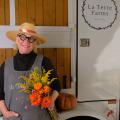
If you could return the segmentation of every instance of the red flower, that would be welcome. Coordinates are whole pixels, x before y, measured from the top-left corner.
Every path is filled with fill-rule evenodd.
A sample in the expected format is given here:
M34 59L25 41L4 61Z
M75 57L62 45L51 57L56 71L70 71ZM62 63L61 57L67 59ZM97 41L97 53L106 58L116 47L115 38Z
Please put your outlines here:
M35 92L33 92L33 93L29 95L29 97L30 101L33 106L37 106L41 104L41 96Z
M47 96L43 98L41 105L43 108L49 108L51 106L52 102L52 98L48 96Z

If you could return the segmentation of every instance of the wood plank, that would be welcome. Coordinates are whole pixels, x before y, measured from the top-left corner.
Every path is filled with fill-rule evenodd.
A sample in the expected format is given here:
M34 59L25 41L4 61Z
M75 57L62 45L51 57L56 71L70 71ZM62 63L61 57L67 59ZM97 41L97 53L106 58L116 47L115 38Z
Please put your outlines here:
M35 24L35 0L27 0L27 9L26 7L27 11L27 21L31 23Z
M43 4L43 8L44 14L43 12L44 16L44 25L49 26L55 26L55 0L42 0L44 1Z
M61 49L57 49L57 69L59 77L61 81L60 84L61 82L61 87L64 88L70 88L71 86L71 53L70 48L59 48Z
M63 13L63 8L64 6L63 1L65 0L56 0L56 26L63 26L63 16L64 18Z
M63 12L64 10L63 14L64 12L63 17L64 15L63 20L63 24L64 26L68 26L68 0L64 0L63 2L64 2Z
M48 57L50 59L56 69L56 59L57 49L55 48L45 48L44 51L44 56Z
M26 9L27 4L26 0L19 0L18 5L19 5L18 10L19 11L18 14L19 12L18 16L19 17L18 20L19 18L18 24L22 24L23 22L27 22L27 7Z
M5 24L8 25L10 24L10 5L9 0L5 0Z
M0 25L5 25L5 5L4 0L0 0Z
M18 25L24 22L28 22L35 23L36 25L53 26L67 26L68 24L68 0L15 0L16 17L16 24ZM2 1L4 0L0 0Z
M38 25L43 25L43 0L36 0L35 3L35 24Z
M16 21L16 25L19 25L19 0L15 0L15 15Z
M64 49L63 48L59 48L58 50L57 48L57 71L60 81L61 87L64 88L66 87L65 83L66 85L66 81L64 79L65 74L64 73L64 60L63 62L64 58Z
M5 48L0 48L0 64L2 64L5 60Z
M64 72L66 79L66 88L70 88L71 86L71 49L69 48L64 48L64 61L63 59L64 63Z

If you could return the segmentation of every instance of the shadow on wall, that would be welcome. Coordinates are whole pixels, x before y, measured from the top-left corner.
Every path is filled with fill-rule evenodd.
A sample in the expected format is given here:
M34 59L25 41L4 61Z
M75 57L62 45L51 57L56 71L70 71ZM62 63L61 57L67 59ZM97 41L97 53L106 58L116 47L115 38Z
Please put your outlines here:
M110 98L111 97L119 97L120 79L120 26L115 32L113 37L111 41L109 43L101 52L98 58L97 58L95 66L94 66L96 70L96 79L98 81L93 83L97 83L99 84L95 86L98 88L100 86L102 86L103 90L101 91L105 91L106 95Z

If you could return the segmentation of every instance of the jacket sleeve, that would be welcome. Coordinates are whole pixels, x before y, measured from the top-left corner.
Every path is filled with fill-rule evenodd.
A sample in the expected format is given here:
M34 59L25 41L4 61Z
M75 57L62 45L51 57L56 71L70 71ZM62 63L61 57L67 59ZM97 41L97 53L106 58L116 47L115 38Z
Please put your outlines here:
M0 67L0 100L4 100L5 99L4 90L4 64L5 66L4 62Z
M53 70L50 75L50 79L54 78L58 78L58 76L55 68L52 63L49 59L50 58L44 57L43 56L42 66L46 71L51 70ZM57 79L53 81L51 85L51 87L52 89L58 91L59 93L61 89L60 85L60 81L61 80Z

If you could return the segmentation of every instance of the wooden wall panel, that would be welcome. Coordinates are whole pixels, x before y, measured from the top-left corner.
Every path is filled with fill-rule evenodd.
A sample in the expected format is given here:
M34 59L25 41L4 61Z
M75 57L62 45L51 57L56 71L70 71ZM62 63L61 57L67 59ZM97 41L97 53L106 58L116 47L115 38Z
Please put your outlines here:
M4 0L0 0L0 25L4 25L5 23L5 11L4 8L5 10L4 6L5 6Z
M43 12L44 16L44 25L51 26L55 26L55 0L44 0L43 7L44 14Z
M5 0L5 24L8 25L10 24L10 5L9 0Z
M15 13L16 25L20 24L19 23L19 0L15 0Z
M68 48L61 48L57 49L57 71L61 81L61 84L62 88L67 88L71 87L71 51L70 50L72 49Z
M10 8L9 4L9 0L0 0L0 25L9 25L10 23L10 9L8 8Z
M16 8L15 6L16 10L15 9L16 12L16 24L18 25L22 23L27 21L27 0L15 0L15 2Z
M68 24L68 5L67 1L69 0L15 0L16 18L16 24L18 25L22 23L27 21L28 22L35 23L35 25L50 26L67 26Z
M46 48L48 49L44 49L44 55L48 57L52 62L55 67L56 67L57 61L57 56L56 58L57 54L57 49L55 48Z
M65 77L64 75L65 78L63 79L66 79L66 88L72 87L71 86L71 49L68 49L64 48L64 61L63 59L64 63L64 71Z
M62 48L58 49L57 50L57 72L60 79L61 87L64 88L66 87L66 80L64 78L64 74L65 76L64 71L64 60L63 62L64 58L64 52Z
M63 18L64 8L63 10L64 5L64 3L63 5L64 0L56 0L56 25L58 26L62 26L63 24Z
M62 25L67 26L68 24L68 0L56 0L56 25L59 26L64 26Z
M57 71L59 79L60 79L61 87L64 88L70 88L71 86L71 52L70 50L72 49L68 48L39 48L38 51L38 53L40 53L49 58L55 67ZM17 52L11 48L0 48L0 63L1 65L4 61L6 59L12 56Z
M43 23L43 0L36 0L35 3L35 7L36 5L35 10L35 21L36 25L41 25L42 27Z
M0 48L0 64L2 64L4 62L5 58L5 48Z
M34 23L35 25L35 0L27 0L27 21L31 22L29 23Z
M63 24L64 26L68 26L68 0L63 0L64 4L63 3L64 8L63 6L64 11L63 9L64 12L63 13Z
M15 0L15 11L16 25L19 25L24 22L28 22L35 23L35 25L50 26L67 26L68 24L68 0ZM0 25L9 25L10 23L10 0L0 0Z

